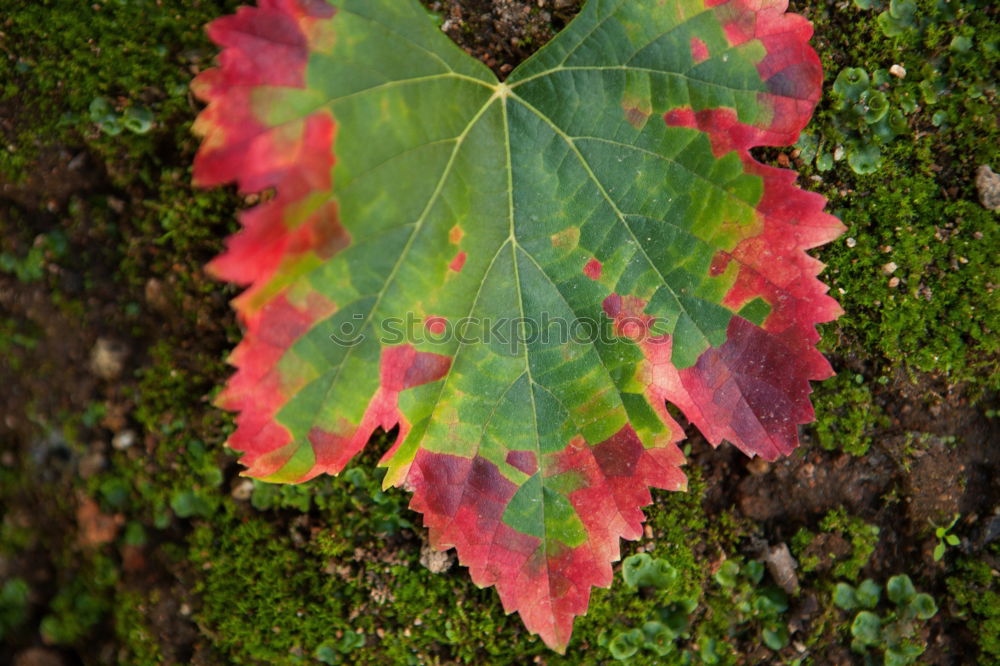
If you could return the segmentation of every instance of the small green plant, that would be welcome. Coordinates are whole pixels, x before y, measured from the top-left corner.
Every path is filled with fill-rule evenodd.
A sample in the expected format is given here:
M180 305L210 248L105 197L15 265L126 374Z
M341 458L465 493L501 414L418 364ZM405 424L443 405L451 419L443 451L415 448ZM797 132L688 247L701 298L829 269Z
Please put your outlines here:
M47 261L57 260L65 256L68 251L68 241L64 233L60 230L55 230L46 234L39 235L35 240L27 253L21 256L8 252L0 252L0 272L12 274L21 282L26 283L41 280L45 273L45 265Z
M224 480L213 455L209 454L204 444L198 440L191 440L185 447L185 458L194 475L195 483L189 487L176 489L171 497L170 508L178 518L209 517L219 508L219 498L215 490Z
M815 158L817 169L824 171L832 167L833 161L846 156L849 165L856 174L871 174L880 167L882 155L881 148L908 131L908 123L904 111L911 112L917 107L909 103L905 93L893 95L892 77L886 69L877 69L871 77L864 68L850 66L839 73L832 87L835 135L840 139L832 154L821 146L813 135L802 135L797 145L803 160L809 162Z
M626 558L622 566L623 577L627 585L633 588L650 586L660 588L666 587L676 580L678 572L670 563L662 559L652 557L646 553L639 553Z
M776 585L761 585L764 575L764 565L761 561L752 560L741 566L739 562L731 559L724 562L715 575L715 580L718 585L732 594L737 613L735 618L736 624L753 623L760 627L760 636L763 643L772 650L778 651L786 647L790 639L787 627L781 616L788 608L788 601L786 593Z
M925 646L916 640L917 623L934 617L938 609L934 600L929 594L917 592L910 578L904 574L891 577L885 587L887 597L891 605L882 616L876 612L882 599L881 588L873 579L867 579L856 587L844 582L836 583L833 594L833 602L839 608L849 613L856 613L850 625L852 650L865 656L866 663L872 663L872 652L882 652L885 666L894 666L914 663L925 650Z
M699 604L697 598L688 598L676 601L656 610L651 618L640 628L635 628L619 633L609 640L604 636L599 640L608 650L613 658L620 661L629 660L642 650L647 650L661 658L678 652L684 663L689 663L691 656L687 651L680 651L676 639L689 637L690 616ZM679 573L669 562L645 553L638 553L625 559L622 566L623 577L627 585L633 589L644 588L667 589L675 583Z
M18 628L27 618L29 587L23 579L15 577L5 581L0 590L0 640Z
M125 129L136 134L146 134L151 130L154 120L152 112L143 106L130 106L120 113L115 110L108 100L103 97L98 97L93 99L89 106L89 119L94 123L106 134L110 136L117 136Z
M320 662L324 664L340 664L349 661L348 655L356 649L363 647L366 643L365 633L361 632L347 631L337 642L328 642L321 645L314 653L314 657Z
M960 514L956 514L947 526L938 526L935 530L935 535L938 541L933 552L933 557L934 561L940 561L944 556L948 547L959 545L960 541L958 537L950 532L960 518Z

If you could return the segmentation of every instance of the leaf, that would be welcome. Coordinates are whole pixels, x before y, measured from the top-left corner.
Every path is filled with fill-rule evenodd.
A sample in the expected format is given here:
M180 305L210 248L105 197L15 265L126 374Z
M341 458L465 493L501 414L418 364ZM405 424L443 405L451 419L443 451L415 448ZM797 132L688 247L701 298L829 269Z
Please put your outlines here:
M860 603L857 597L856 590L848 583L838 582L834 588L833 599L834 604L839 608L845 611L852 611L859 607Z
M911 608L918 619L927 620L934 616L937 613L938 609L934 600L928 593L917 593L910 603Z
M858 586L856 593L857 604L867 609L873 609L878 605L881 595L881 586L872 579L867 579Z
M905 574L900 574L890 578L886 585L889 599L894 603L898 605L904 605L909 603L917 594L911 579Z
M725 560L713 577L719 585L726 588L733 588L738 582L738 576L740 571L740 567L738 563L732 560Z
M645 637L640 629L635 629L619 634L611 640L608 646L609 651L615 660L624 661L629 659L636 654L643 645L645 641Z
M841 312L817 277L823 266L803 251L834 239L844 228L823 210L824 198L795 188L795 173L758 164L749 153L752 146L793 144L819 98L822 75L807 20L786 13L783 0L591 0L565 31L501 82L437 30L415 0L263 0L209 25L209 34L223 49L219 67L200 74L192 88L208 105L194 125L204 141L195 162L195 182L206 187L235 180L243 192L275 191L266 202L242 214L243 229L209 268L214 275L249 287L234 302L246 330L230 361L237 367L218 404L240 413L229 445L242 453L248 476L293 483L342 470L377 428L400 428L384 459L385 484L408 488L437 549L455 548L478 586L496 585L503 604L556 651L566 648L574 616L586 611L591 586L609 586L621 538L638 539L650 487L683 490L682 428L665 408L673 403L715 446L727 439L748 454L772 460L798 446L797 425L813 419L809 382L833 374L815 347L817 325Z
M851 633L857 643L864 646L873 645L879 641L881 630L881 621L879 617L870 611L862 611L857 614L851 626Z
M622 567L624 580L629 587L651 587L664 588L673 583L678 574L677 570L666 561L658 558L654 559L648 553L639 553L625 559Z
M779 651L783 649L788 645L790 637L787 627L783 626L777 626L773 628L764 628L762 631L762 639L765 645L774 651Z

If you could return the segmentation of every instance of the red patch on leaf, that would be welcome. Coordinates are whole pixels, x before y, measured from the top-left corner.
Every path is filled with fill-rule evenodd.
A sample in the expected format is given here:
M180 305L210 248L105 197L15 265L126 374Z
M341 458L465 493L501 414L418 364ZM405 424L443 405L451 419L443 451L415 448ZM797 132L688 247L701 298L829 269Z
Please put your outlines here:
M600 279L602 272L602 263L594 257L584 266L583 273L589 278L596 281Z
M453 271L460 272L464 266L467 258L466 252L460 251L449 264L449 268Z
M323 2L308 0L264 0L258 8L241 8L236 15L217 19L208 28L209 36L224 48L220 56L220 67L203 71L191 85L196 96L208 103L195 122L194 131L205 138L194 163L194 183L207 187L235 180L244 193L276 188L275 198L239 215L244 230L227 240L227 251L209 264L208 270L218 278L251 286L237 301L238 310L247 315L260 306L255 297L281 268L294 263L311 252L326 260L348 245L351 239L340 224L336 204L318 199L311 209L301 211L302 201L311 194L331 188L335 123L327 111L318 111L299 121L274 129L255 115L251 95L256 86L302 88L310 49L305 33L316 19L332 16L333 8ZM300 221L292 227L287 221L292 208Z
M741 241L733 250L716 254L709 273L719 276L734 260L739 266L736 281L723 303L735 311L758 297L772 306L762 330L737 316L731 320L724 345L707 350L693 367L677 372L670 364L670 338L644 346L649 365L651 396L676 404L715 446L726 438L746 453L772 460L798 446L797 425L813 420L809 382L832 376L830 365L814 346L819 339L815 326L840 316L841 309L817 277L824 266L804 251L836 239L845 229L838 219L823 212L825 198L795 187L795 172L762 165L749 154L756 145L791 145L809 119L821 92L822 72L818 57L807 43L813 28L800 16L785 14L786 0L735 0L713 4L733 45L759 38L768 53L756 66L768 89L761 100L773 110L768 124L752 126L739 122L732 109L677 109L664 115L667 125L695 128L707 133L716 156L736 151L748 173L761 177L765 191L756 209L763 223L761 234ZM782 376L779 390L771 377Z
M811 22L799 15L786 13L788 0L730 0L726 2L710 2L705 4L713 9L722 23L728 39L733 46L755 39L762 43L766 51L765 56L755 65L769 92L761 94L761 101L772 108L773 112L768 127L759 129L764 133L753 145L792 145L797 139L798 134L808 121L820 97L823 78L822 67L818 56L808 43L813 33Z
M679 408L714 446L727 439L747 454L773 460L794 450L798 444L797 425L813 421L814 413L809 398L811 389L808 381L828 369L811 363L795 350L784 345L781 340L738 316L734 316L729 323L726 342L719 348L709 348L698 360L695 366L678 371L670 361L672 345L668 336L649 341L643 347L647 360L644 376L651 399L669 402ZM783 379L780 383L773 380L777 375Z
M425 329L430 333L436 335L440 335L446 332L448 323L446 317L436 316L429 316L425 321Z
M641 108L633 106L623 106L623 108L627 122L635 128L641 130L645 125L650 115L649 112Z
M654 317L643 313L648 302L640 298L628 295L623 297L617 293L613 293L603 300L602 306L606 314L614 320L615 335L635 340L644 339L655 321Z
M277 297L258 311L244 318L246 329L243 339L230 356L228 361L238 369L215 402L220 406L239 413L236 417L237 430L230 437L229 446L245 454L241 461L250 468L248 475L266 476L281 468L295 451L287 447L293 444L291 435L287 429L274 421L274 417L291 395L301 387L288 382L278 367L278 362L294 341L301 337L317 322L329 316L336 310L335 306L314 291L303 305L294 305L283 296Z
M549 455L546 477L565 473L573 475L578 485L569 497L589 536L585 546L546 549L538 538L519 533L502 522L502 516L517 489L492 463L478 456L474 459L419 450L406 480L415 495L409 507L424 514L432 546L439 550L456 547L461 564L468 566L473 580L479 586L496 586L506 612L519 612L528 630L539 634L551 648L562 651L568 643L574 618L586 611L592 586L608 587L613 577L611 562L620 559L619 538L637 538L642 535L643 507L651 502L648 485L675 490L685 488L685 478L679 467L685 460L674 442L664 442L662 447L645 449L629 425L608 440L592 447L575 438L562 452ZM520 463L523 452L510 452L507 459L516 454Z
M447 356L418 351L409 344L385 348L382 353L380 369L380 387L369 404L359 426L343 422L336 432L327 432L315 427L309 434L309 440L313 447L317 462L305 479L311 478L321 473L338 474L354 456L364 448L376 428L390 430L398 423L400 427L396 440L386 455L387 459L409 432L410 425L401 416L398 409L398 398L402 391L439 380L447 374L450 368L451 358Z
M506 457L505 461L512 466L528 475L532 475L536 473L538 469L537 459L535 453L530 451L509 451Z
M690 41L690 47L693 61L697 64L707 60L709 56L709 52L704 41L697 37L692 37Z

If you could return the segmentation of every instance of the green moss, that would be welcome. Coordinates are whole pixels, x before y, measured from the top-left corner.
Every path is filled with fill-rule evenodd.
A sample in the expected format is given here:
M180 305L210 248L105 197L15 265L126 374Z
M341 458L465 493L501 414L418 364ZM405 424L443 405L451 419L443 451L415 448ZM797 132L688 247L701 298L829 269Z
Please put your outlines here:
M948 591L960 610L959 617L963 618L972 634L976 639L981 650L980 664L995 663L1000 659L1000 574L983 559L964 557L958 562L956 574L947 579ZM994 558L1000 554L1000 544L995 543L988 549Z
M831 207L848 228L846 236L821 252L828 267L824 277L848 314L824 328L823 348L828 352L880 359L880 365L934 373L953 383L969 382L977 389L996 388L1000 379L1000 303L992 294L1000 280L1000 259L994 249L1000 242L996 214L978 204L973 183L976 166L995 161L1000 129L995 122L996 84L983 78L1000 67L996 43L1000 36L1000 25L972 2L951 3L956 15L946 21L926 2L920 4L920 17L939 17L922 32L911 30L894 39L884 36L870 13L851 7L843 13L809 7L805 10L814 21L827 78L824 99L808 131L831 153L840 141L830 85L844 66L862 67L870 72L900 63L907 71L905 79L892 78L884 85L897 101L907 97L919 101L908 117L909 133L885 147L882 167L867 176L856 175L844 161L823 172L808 164L801 169L806 183L812 182L831 199ZM975 33L974 57L958 56L947 47L958 34ZM924 81L933 81L939 92L930 103L919 90ZM940 112L948 121L935 127L932 120Z
M872 437L877 429L886 427L889 421L873 397L873 388L862 375L848 372L844 372L818 385L812 395L816 411L816 422L812 427L819 445L828 450L842 450L855 456L862 456L867 452L872 442Z
M149 617L151 610L156 604L158 592L154 590L151 598L136 591L124 590L117 594L113 611L114 631L123 648L117 657L121 663L144 664L159 664L166 663L155 634L155 630L149 624Z
M851 551L841 557L829 552L832 563L830 574L832 578L856 581L860 573L867 565L877 545L880 531L878 527L867 523L861 518L848 515L844 508L838 508L827 513L821 521L819 526L821 532L838 536L849 542ZM829 563L820 561L821 555L809 552L809 548L813 543L817 535L802 527L794 536L791 543L792 552L798 558L801 569L804 573L810 573Z
M16 54L0 60L0 79L8 83L0 91L0 105L13 110L21 122L30 123L8 140L9 150L1 152L0 171L9 179L18 180L38 150L60 137L84 136L90 147L108 158L113 168L120 154L155 156L165 139L172 146L190 145L193 141L188 132L191 109L188 88L191 75L214 55L202 28L207 21L233 10L240 3L222 0L166 1L141 0L74 3L61 0L38 0L7 14L3 27L6 43L19 45ZM130 109L151 111L154 123L150 132L141 134L127 131L114 137L104 133L91 117L91 103L103 97L115 113L128 115ZM109 175L133 180L142 173L114 171ZM155 174L148 173L149 184L155 182Z
M336 647L349 632L363 632L366 644L352 648L348 660L359 663L412 663L442 660L475 663L488 654L491 663L520 663L534 655L546 655L549 663L600 663L606 656L590 642L605 628L622 623L642 624L653 608L683 597L699 597L708 575L697 551L731 546L740 533L730 520L709 526L699 505L704 487L695 468L689 493L658 493L650 524L655 539L646 543L652 555L669 560L679 571L675 584L641 596L617 579L611 590L595 590L588 615L578 620L574 642L565 661L548 653L537 637L527 634L517 616L505 616L494 590L475 589L464 569L454 568L446 574L432 574L418 564L420 546L400 520L413 520L404 507L409 498L401 491L381 492L379 474L365 472L312 481L293 493L270 494L265 512L247 515L226 499L221 513L196 528L191 540L190 558L201 575L196 591L202 605L197 618L210 633L219 660L292 663L326 645L323 655L341 655ZM316 511L318 528L305 539L277 532L265 516L284 507ZM378 456L368 452L353 469L366 469ZM397 543L386 550L384 540ZM627 544L626 554L638 546Z

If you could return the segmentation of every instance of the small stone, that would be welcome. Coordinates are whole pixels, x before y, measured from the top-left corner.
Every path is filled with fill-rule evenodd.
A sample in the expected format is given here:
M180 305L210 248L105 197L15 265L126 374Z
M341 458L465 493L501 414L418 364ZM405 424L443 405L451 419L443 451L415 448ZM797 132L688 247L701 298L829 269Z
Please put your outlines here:
M182 603L179 609L180 615L186 617L190 616L192 611L191 606L187 603Z
M978 191L981 204L986 208L995 211L1000 210L1000 174L995 173L988 165L983 165L978 168L976 176L976 186Z
M889 280L888 285L889 287L894 289L898 287L900 283L900 279L898 277L894 277Z
M433 573L442 573L449 570L454 565L454 558L451 551L436 551L428 544L426 543L422 546L419 560L420 564Z
M772 577L781 588L789 594L795 594L799 588L799 584L796 573L797 565L786 543L783 542L773 547L769 548L765 557L765 562Z
M888 262L882 266L882 272L888 275L890 275L895 272L899 268L895 262Z
M249 500L253 492L254 485L251 479L243 479L232 489L231 494L232 498L238 501L244 501Z
M91 352L90 361L90 369L96 376L109 381L118 378L124 370L125 364L129 351L125 344L118 341L103 337L98 339Z
M169 311L170 304L166 294L163 282L156 278L150 278L146 283L144 289L144 297L146 302L152 309L161 312Z
M135 444L137 440L137 435L132 429L127 429L119 432L112 438L112 447L117 450L126 450Z
M760 476L767 473L770 470L771 464L767 461L759 457L755 457L747 462L747 469L753 476Z
M906 74L905 68L898 64L894 64L890 67L889 72L890 74L900 79L905 78Z
M857 240L852 237L848 237L845 242L848 248L854 248L857 244Z

